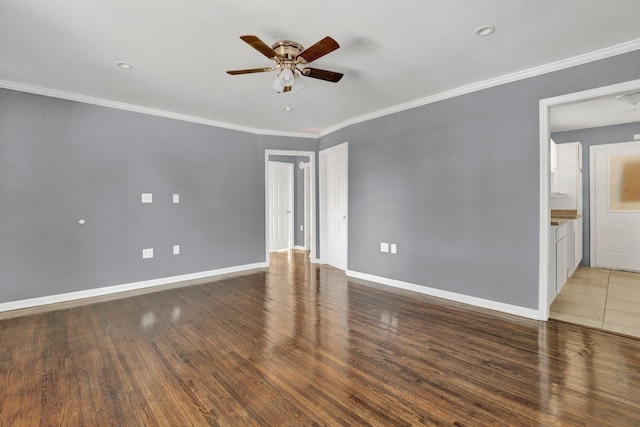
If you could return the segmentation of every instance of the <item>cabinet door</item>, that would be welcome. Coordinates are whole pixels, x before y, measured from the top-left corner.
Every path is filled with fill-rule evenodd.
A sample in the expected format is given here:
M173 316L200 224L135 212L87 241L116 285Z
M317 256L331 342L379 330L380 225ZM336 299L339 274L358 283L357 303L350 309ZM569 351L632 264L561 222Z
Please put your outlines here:
M564 237L557 241L556 246L556 279L557 293L559 293L561 289L564 285L567 280L567 239L568 238Z
M573 236L574 236L574 242L573 261L572 259L573 265L573 269L577 268L580 263L582 259L582 254L583 250L582 245L583 245L582 232L583 234L582 225L582 218L578 218L580 219L575 220L575 228Z

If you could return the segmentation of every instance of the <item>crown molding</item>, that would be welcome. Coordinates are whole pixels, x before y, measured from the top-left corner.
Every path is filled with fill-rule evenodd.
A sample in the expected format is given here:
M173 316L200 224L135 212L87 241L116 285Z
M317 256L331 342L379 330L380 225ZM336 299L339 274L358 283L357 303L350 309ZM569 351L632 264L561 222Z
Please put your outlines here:
M505 84L538 76L607 58L640 49L640 38L623 43L551 63L475 83L391 107L362 115L345 121L320 131L317 136L322 137L348 126L414 108L462 95Z
M294 137L317 139L349 126L355 124L451 98L512 82L542 75L633 51L640 49L640 38L630 41L558 61L475 83L373 112L346 120L317 132L295 132L261 129L244 126L178 113L78 94L5 80L0 80L0 88L4 88L24 92L85 103L135 112L238 131L259 135Z
M75 93L52 89L0 79L0 88L8 89L23 92L78 102L139 113L194 123L221 128L253 134L260 135L264 135L294 137L311 138L316 139L320 137L315 133L280 131L254 128L208 119L200 117L147 107L83 95Z

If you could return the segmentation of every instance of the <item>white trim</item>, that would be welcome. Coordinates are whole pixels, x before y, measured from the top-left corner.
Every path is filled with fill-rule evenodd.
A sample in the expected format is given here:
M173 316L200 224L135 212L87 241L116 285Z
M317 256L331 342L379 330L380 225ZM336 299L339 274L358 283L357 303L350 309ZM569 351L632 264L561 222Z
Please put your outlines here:
M310 225L311 239L310 257L313 263L316 261L316 245L317 239L315 226L316 222L315 199L316 201L316 188L315 183L316 153L312 151L278 150L273 149L265 149L264 177L265 183L265 256L267 267L269 264L269 225L268 210L269 206L268 177L268 164L270 155L299 156L305 156L310 158L310 181L311 193L310 197L311 211Z
M58 303L112 294L164 285L222 275L260 268L266 268L267 264L263 262L257 263L235 266L200 272L168 277L112 286L91 289L28 299L2 303L0 303L0 312L10 311L38 306Z
M2 88L45 96L100 106L145 114L221 128L260 135L264 135L307 138L317 139L320 136L314 133L300 132L292 132L275 130L261 129L238 125L205 118L137 105L94 97L53 89L9 81L0 79L0 88Z
M348 142L345 142L319 151L319 208L320 250L319 263L327 265L328 259L327 255L328 245L327 241L328 237L327 214L327 186L326 159L328 155L344 150L346 151L348 157ZM349 220L348 211L348 201L347 204L347 221ZM348 185L348 171L347 173L347 187ZM347 201L348 199L348 187L347 189ZM348 254L347 256L347 268L348 266Z
M296 245L292 248L295 250L305 250L307 249L303 246Z
M590 259L589 261L590 267L595 268L596 265L595 260L596 251L595 250L595 196L595 153L594 151L596 146L589 146L589 187L590 207L589 205L590 213L590 221L589 225L590 229Z
M549 309L551 301L548 301L549 273L549 238L550 216L549 198L550 194L549 172L550 170L550 145L549 112L550 106L542 99L539 103L539 154L540 158L539 191L540 196L539 203L539 275L538 284L539 288L538 315L541 320L547 321L549 317Z
M349 119L345 121L324 129L318 133L319 138L351 125L414 108L493 87L557 71L622 54L640 49L640 38L595 51L536 67L508 74L495 78L459 87L454 89L387 108Z
M539 259L539 297L538 310L540 319L546 321L549 317L549 307L552 302L547 299L549 282L548 272L549 264L549 228L550 212L548 207L549 193L549 140L550 136L549 119L549 109L554 106L564 105L602 97L612 96L626 92L640 90L640 79L563 95L539 100L539 122L540 136L539 141L540 145L539 149L540 155L539 168L540 178L540 200ZM593 265L593 257L591 257L589 265ZM589 161L591 162L591 148ZM590 249L594 246L590 242ZM593 229L590 233L593 237Z
M462 95L516 81L534 77L622 54L640 49L640 38L558 61L475 83L405 103L369 113L349 119L324 129L316 133L279 131L275 130L258 129L209 119L130 104L93 97L52 89L5 80L0 80L0 88L10 89L25 92L125 110L234 130L261 135L286 136L318 139L348 126L358 123Z
M537 320L539 315L538 310L508 304L452 292L406 282L374 275L347 270L345 275L355 278L415 292L436 297L458 302L514 315Z

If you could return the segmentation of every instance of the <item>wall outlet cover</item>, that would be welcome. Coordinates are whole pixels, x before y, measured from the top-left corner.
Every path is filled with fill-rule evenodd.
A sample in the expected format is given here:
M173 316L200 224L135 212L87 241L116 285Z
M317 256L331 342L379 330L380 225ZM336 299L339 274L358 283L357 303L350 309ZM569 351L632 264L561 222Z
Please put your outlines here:
M388 253L389 251L389 244L387 243L381 242L380 245L380 251L383 252Z
M180 245L173 245L173 254L175 255L180 254Z
M394 243L390 244L390 252L393 254L397 254L397 244L392 244Z
M178 194L173 194L172 199L173 203L175 204L179 204L180 202L180 195Z
M147 248L142 250L142 258L145 259L153 258L153 248Z
M141 202L144 203L152 203L152 193L142 193L141 196Z

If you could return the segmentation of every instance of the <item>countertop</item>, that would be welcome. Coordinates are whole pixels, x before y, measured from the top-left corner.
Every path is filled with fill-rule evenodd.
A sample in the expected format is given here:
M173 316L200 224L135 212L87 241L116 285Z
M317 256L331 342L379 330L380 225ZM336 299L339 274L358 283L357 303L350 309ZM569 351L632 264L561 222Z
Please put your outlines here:
M551 209L551 226L557 226L561 225L565 223L570 219L577 219L582 217L578 214L577 210L557 210Z

